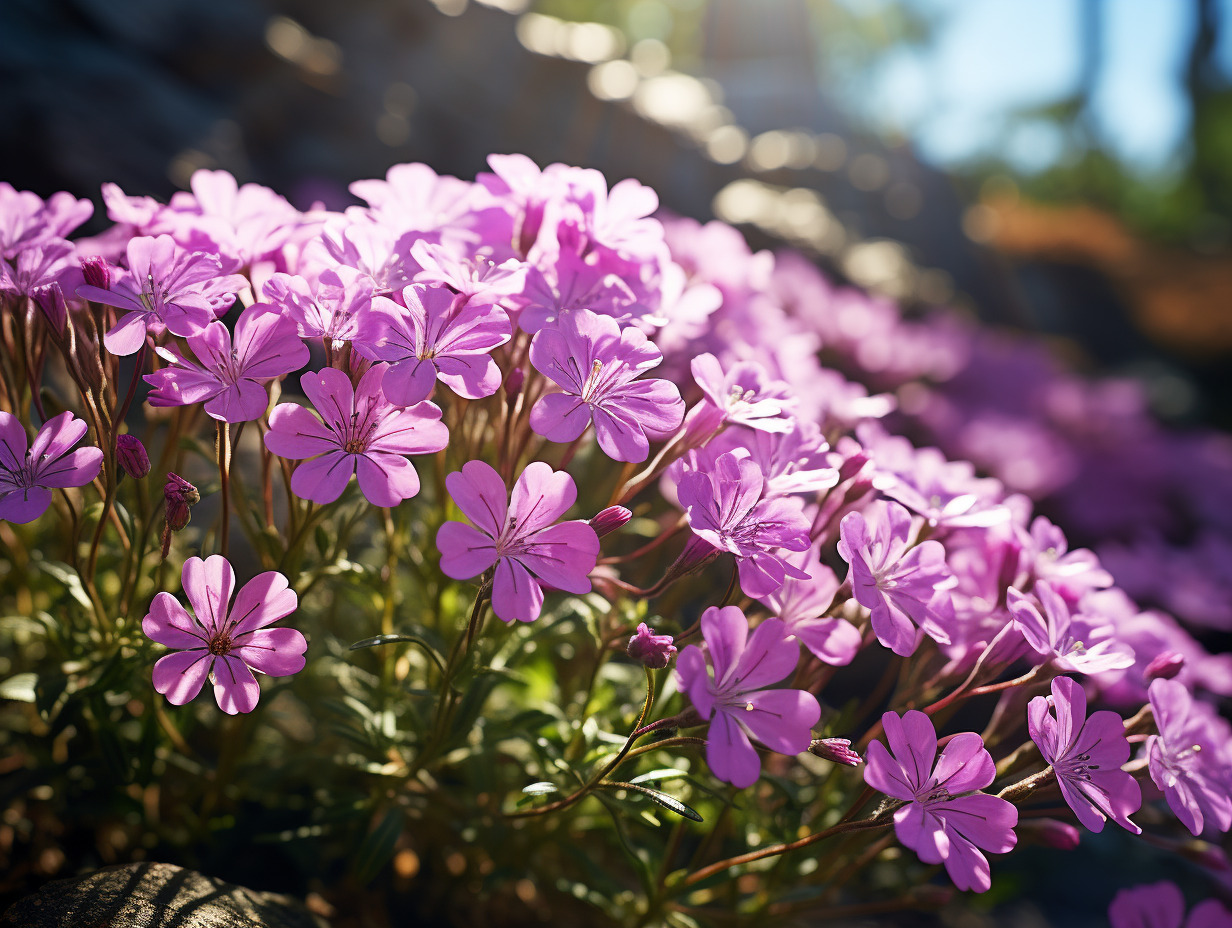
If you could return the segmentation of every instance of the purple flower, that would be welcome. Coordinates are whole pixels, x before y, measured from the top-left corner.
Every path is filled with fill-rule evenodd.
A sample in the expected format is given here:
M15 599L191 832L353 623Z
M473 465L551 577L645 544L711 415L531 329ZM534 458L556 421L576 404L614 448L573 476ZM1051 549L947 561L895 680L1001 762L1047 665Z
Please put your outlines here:
M1183 928L1219 928L1232 928L1232 913L1217 899L1209 899L1196 905L1185 919L1185 901L1180 889L1169 881L1137 886L1119 891L1108 908L1108 918L1112 928Z
M80 272L74 260L74 249L72 244L62 239L49 239L26 247L11 260L0 257L0 295L7 293L17 297L32 297L41 289L56 284L71 292L80 276Z
M837 738L826 738L813 741L809 747L809 752L833 763L849 766L859 766L863 761L859 754L851 748L851 743L849 739Z
M275 306L285 308L286 314L296 322L299 336L305 338L319 338L331 344L348 341L360 342L375 340L377 327L371 312L374 290L373 280L350 267L340 267L323 270L312 285L304 278L281 273L272 274L263 287L264 296Z
M577 440L593 420L599 446L611 459L624 462L644 462L650 450L646 430L662 433L674 430L682 421L685 406L675 385L664 379L637 379L641 374L661 363L662 355L639 329L628 327L622 331L616 320L581 309L563 316L556 328L543 328L534 336L529 354L534 367L558 385L563 392L544 395L531 410L529 422L535 432L557 443Z
M79 200L64 191L55 193L45 202L33 192L16 190L8 182L0 182L0 258L11 259L24 249L52 238L64 238L93 215L93 204L88 200Z
M570 251L561 251L547 269L530 268L523 293L525 303L516 321L522 330L533 334L581 309L587 309L620 320L629 316L637 299L628 284L603 263L589 262Z
M1232 825L1232 781L1225 751L1228 741L1227 724L1216 726L1213 712L1204 712L1205 704L1195 703L1188 689L1177 681L1159 679L1151 684L1148 693L1158 732L1147 740L1148 769L1153 782L1164 792L1168 805L1193 835L1199 836L1205 828L1213 826L1226 833Z
M1088 549L1068 550L1068 542L1062 530L1043 516L1037 516L1032 522L1023 552L1031 561L1034 578L1048 582L1058 593L1072 601L1076 601L1089 591L1109 587L1114 581L1110 573L1101 567L1098 557Z
M1086 692L1072 678L1061 676L1052 680L1052 697L1036 696L1028 705L1028 725L1030 736L1054 771L1062 795L1081 823L1093 832L1100 832L1109 818L1136 835L1142 830L1127 817L1141 807L1141 789L1132 775L1120 769L1130 756L1130 747L1124 733L1123 719L1113 711L1100 711L1086 717Z
M588 575L595 566L600 544L594 530L585 520L553 524L576 500L576 486L568 473L555 471L545 462L532 462L519 476L507 501L507 490L497 471L482 461L471 461L446 478L446 488L456 504L475 526L450 520L441 526L436 538L443 573L455 579L469 579L495 565L491 602L496 615L504 621L533 621L541 613L544 585L576 594L588 593L592 587Z
M1043 610L1043 615L1027 596L1012 587L1007 592L1007 604L1016 625L1032 648L1044 658L1052 657L1056 667L1064 671L1094 674L1131 667L1135 659L1132 648L1112 637L1113 628L1093 622L1088 616L1072 616L1063 598L1046 581L1036 581L1034 591Z
M508 318L502 309L493 305L469 303L448 290L416 284L402 290L404 307L383 296L374 300L374 310L381 329L375 343L363 347L362 352L371 359L391 362L385 388L390 401L400 405L411 405L427 399L438 379L459 396L475 399L492 395L500 388L501 372L491 355L492 350L508 341L513 333Z
M910 710L902 716L890 711L881 717L889 750L879 741L873 741L866 752L865 781L872 787L893 798L910 802L894 813L896 835L904 845L915 850L922 861L929 864L944 863L955 886L961 890L987 891L991 885L988 861L982 852L1006 853L1016 846L1017 808L1009 801L977 791L991 784L996 776L995 764L978 734L970 732L955 735L937 758L937 736L932 721L922 711Z
M482 254L467 257L447 245L431 243L424 239L419 239L411 246L410 253L421 269L413 279L418 283L439 286L447 286L471 302L481 304L499 304L502 300L522 292L528 267L523 262L511 257L498 263Z
M948 604L948 591L956 582L945 563L945 550L939 542L930 540L908 547L912 526L911 514L894 502L876 502L865 513L851 512L840 523L839 555L851 565L850 578L855 599L871 611L871 623L878 640L896 654L906 656L914 652L917 642L916 626L939 643L948 644L950 639L941 610Z
M76 289L80 297L127 311L104 337L104 345L111 354L124 356L136 353L145 342L147 332L160 333L163 326L176 336L196 335L232 304L235 294L247 286L247 280L239 275L223 275L220 259L215 256L181 249L169 235L132 238L127 245L128 269L106 289L86 284Z
M807 579L787 578L777 591L760 598L773 615L783 621L788 634L796 638L818 659L834 666L845 666L851 662L861 647L862 637L854 625L844 619L826 616L840 584L833 571L821 563L817 549L811 549L788 556L783 559L808 574Z
M268 188L254 183L239 185L228 171L199 169L190 178L191 194L179 193L172 198L170 207L159 212L158 218L178 241L197 249L213 251L236 266L248 267L285 245L301 215L284 198Z
M799 659L799 646L788 638L782 622L771 618L760 623L750 636L746 617L737 606L707 608L700 620L706 650L694 645L686 647L676 662L682 689L702 716L711 720L707 741L707 762L716 777L741 789L754 784L760 775L760 758L750 742L750 736L778 753L793 755L806 751L812 740L811 730L820 718L820 707L814 695L798 689L764 689L794 673Z
M153 672L154 688L175 705L183 705L196 697L207 678L211 679L219 708L230 715L254 710L261 690L252 670L278 677L295 674L305 666L306 637L296 629L267 627L296 611L297 597L283 574L272 570L258 575L242 587L231 606L236 577L230 563L218 554L203 560L194 556L183 563L182 586L195 614L191 616L169 592L157 593L143 622L143 631L149 638L175 651L157 660Z
M602 537L621 528L631 520L632 512L627 508L620 506L611 506L602 510L589 520L589 524L595 531L598 537Z
M45 422L28 448L28 434L17 418L6 412L0 412L0 519L15 523L27 523L41 516L49 506L54 488L78 487L89 483L98 475L103 458L103 451L95 446L70 450L87 432L87 424L66 411Z
M639 623L636 632L630 639L627 646L627 652L630 658L639 662L651 669L662 669L666 667L677 652L672 635L658 635L645 623Z
M792 415L797 402L786 382L772 380L760 364L744 361L735 363L725 372L713 354L701 354L691 361L691 372L709 404L700 407L697 424L692 425L693 431L711 432L727 424L743 425L753 429L770 432L789 432L792 427Z
M419 493L419 477L406 455L432 453L443 450L449 437L438 407L425 401L410 408L395 407L384 396L381 385L388 369L382 364L368 369L354 389L348 375L332 367L302 375L301 388L325 421L318 420L306 407L288 403L278 404L270 415L270 428L264 439L270 452L289 459L313 458L297 467L291 478L291 489L297 496L322 504L336 501L356 474L361 492L374 506L391 507Z
M762 470L766 483L766 496L777 496L818 493L836 486L840 479L839 472L831 465L827 454L830 449L816 424L799 419L787 432L773 432L737 427L729 428L707 444L704 450L717 456L720 452L745 449Z
M216 321L186 340L198 360L191 362L172 348L158 348L158 354L171 365L143 378L153 387L148 398L151 406L178 406L204 402L206 413L213 418L233 423L257 419L265 412L269 398L263 383L303 367L309 359L309 351L297 334L295 323L268 304L256 303L245 310L236 321L234 339L224 324Z
M776 550L804 551L810 546L808 519L803 515L801 500L794 498L762 499L764 482L761 470L753 461L727 453L719 456L711 473L692 471L681 477L678 488L679 503L686 508L689 522L694 534L720 551L732 553L737 559L741 585L745 593L754 597L766 596L780 587L786 577L808 579L807 573L787 562Z

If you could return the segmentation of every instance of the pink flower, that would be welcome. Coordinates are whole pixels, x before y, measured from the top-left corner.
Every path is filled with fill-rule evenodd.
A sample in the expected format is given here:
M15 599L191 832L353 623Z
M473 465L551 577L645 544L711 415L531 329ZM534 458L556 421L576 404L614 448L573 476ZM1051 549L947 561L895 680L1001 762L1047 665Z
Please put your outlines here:
M677 667L682 689L702 716L711 720L707 743L707 762L716 777L741 789L754 784L760 775L760 759L750 740L750 736L778 753L793 755L807 751L812 741L811 729L820 719L820 705L812 694L798 689L764 689L794 673L799 659L799 646L788 637L782 621L771 618L760 623L750 637L747 619L738 607L707 608L700 620L706 650L691 644L678 656Z
M654 630L644 623L639 623L634 635L630 639L626 648L628 656L651 669L662 669L666 667L677 652L672 635L656 635Z
M79 200L64 191L55 193L45 202L33 192L15 190L8 182L0 182L0 258L11 259L24 249L50 239L65 237L93 215L93 203L85 199Z
M17 418L6 412L0 412L0 519L15 523L27 523L41 516L51 504L51 489L82 486L89 483L98 475L103 458L103 451L95 446L69 451L87 432L87 424L66 411L45 422L28 448L28 434Z
M234 302L235 294L247 286L247 280L239 275L223 275L220 259L215 256L181 249L169 235L132 238L127 245L128 269L106 289L86 284L77 288L77 296L127 311L104 337L104 346L113 354L122 356L136 353L145 342L147 330L159 335L164 327L176 336L196 335Z
M933 539L909 547L913 519L906 509L894 502L876 502L865 513L851 512L840 523L838 554L851 565L850 578L855 599L871 611L871 625L880 642L900 656L912 655L917 645L916 626L942 645L951 642L944 614L940 611L949 603L947 591L957 583L945 563L945 549Z
M445 479L449 495L475 526L453 521L443 523L436 537L443 573L455 579L470 579L495 565L491 602L496 615L505 621L533 621L541 613L544 585L577 594L592 590L588 574L595 567L600 545L594 529L585 521L554 522L576 501L576 486L566 472L557 472L544 462L533 462L524 469L507 498L504 482L493 468L481 461L471 461Z
M301 215L284 198L268 188L254 183L238 185L233 175L223 170L198 169L189 180L192 193L178 193L172 198L170 207L160 211L156 218L160 228L170 232L180 242L193 249L214 251L234 266L249 267L283 246L294 230Z
M1177 681L1159 679L1151 683L1148 693L1158 732L1147 740L1148 770L1153 781L1164 793L1168 805L1195 837L1211 826L1225 832L1232 826L1232 780L1226 751L1229 739L1228 725L1204 704L1195 702L1187 688Z
M75 255L73 244L61 239L46 239L23 248L12 260L0 257L0 295L7 294L17 297L32 297L41 289L56 284L70 292L80 280L80 270L74 259Z
M267 627L296 611L297 597L282 573L271 571L259 574L242 587L231 606L236 577L230 563L218 554L203 560L193 556L183 564L182 587L195 613L191 616L169 592L157 593L142 624L147 637L175 651L157 660L153 672L153 686L173 704L181 706L196 697L207 678L211 679L219 708L230 715L254 710L261 690L252 670L278 677L295 674L305 666L306 637L296 629Z
M685 406L676 386L665 379L636 379L662 361L662 355L638 328L629 327L622 330L616 320L581 309L562 317L556 328L542 328L531 342L530 357L534 367L558 385L563 392L544 395L531 410L529 423L535 432L555 442L573 442L593 422L599 446L613 461L644 462L650 450L646 430L662 433L674 430L682 421Z
M1120 768L1130 757L1130 747L1124 733L1123 719L1113 711L1100 711L1086 717L1086 691L1071 678L1062 676L1052 680L1052 697L1034 696L1028 707L1028 724L1030 736L1054 771L1062 795L1081 823L1094 832L1101 832L1108 817L1135 835L1142 830L1127 817L1141 807L1141 790L1133 776Z
M1017 808L1005 799L975 791L991 785L996 776L995 765L980 736L971 732L955 735L937 758L937 735L931 719L922 712L911 709L901 717L890 711L881 717L890 751L879 741L872 741L866 754L865 780L870 786L891 797L909 802L894 813L896 835L904 845L914 850L925 864L944 863L957 889L986 892L991 886L989 864L981 850L1006 854L1016 846Z
M845 619L825 616L840 585L833 571L821 562L816 548L783 557L785 561L808 574L807 579L786 578L779 589L759 599L771 610L771 614L783 621L787 634L798 639L817 659L834 666L845 666L853 660L862 643L862 637L858 629Z
M492 350L510 340L512 330L507 315L498 306L470 302L446 289L415 284L402 290L403 305L381 296L373 302L379 334L361 350L368 358L391 362L385 388L390 401L402 405L412 405L428 398L438 379L461 397L475 399L492 395L500 388L501 372L491 355Z
M264 439L270 452L289 459L313 458L295 468L290 487L297 496L323 504L339 499L353 475L357 475L360 489L371 504L389 508L419 493L419 477L406 455L440 452L447 444L449 436L438 407L425 402L406 409L392 405L382 393L382 383L388 371L384 364L371 367L354 389L346 374L332 367L302 375L300 385L325 422L319 420L305 407L288 403L278 404L270 415L270 428Z
M1209 899L1196 905L1185 920L1185 900L1179 888L1172 882L1163 881L1156 883L1137 886L1119 891L1109 907L1108 918L1112 928L1182 928L1182 922L1185 928L1232 928L1232 913L1217 899Z
M415 282L438 286L447 286L472 303L500 305L501 301L522 292L528 267L516 258L509 257L499 263L484 254L464 255L463 250L419 239L410 248L411 256L422 269L414 275Z
M371 279L352 268L341 266L324 270L312 284L303 278L282 273L273 273L263 287L263 293L272 304L285 310L286 314L296 322L298 333L302 338L319 338L329 343L349 341L366 342L374 340L377 334L377 326L372 313L374 286Z
M1072 616L1064 600L1046 581L1035 582L1034 590L1044 615L1028 597L1012 587L1007 592L1007 604L1016 625L1032 648L1045 659L1051 657L1056 667L1064 671L1091 674L1127 668L1134 664L1135 658L1132 648L1113 637L1113 627L1098 624L1083 616Z
M523 331L535 333L580 309L587 309L619 320L629 316L636 299L628 284L603 263L589 262L570 251L563 251L544 269L532 267L529 271L523 293L525 304L516 322Z
M798 402L785 382L772 380L763 367L755 362L743 361L735 363L725 372L715 356L707 353L695 357L691 363L691 371L707 402L690 416L692 431L712 431L726 424L734 424L769 432L789 432L792 428L792 415Z
M194 363L171 348L157 348L158 354L171 365L143 378L153 387L148 398L151 406L178 406L204 402L206 413L213 418L233 423L257 419L265 412L269 399L264 383L303 367L309 359L309 351L296 333L295 323L267 304L256 303L244 311L236 321L234 338L222 322L213 322L200 332L186 339L197 359Z

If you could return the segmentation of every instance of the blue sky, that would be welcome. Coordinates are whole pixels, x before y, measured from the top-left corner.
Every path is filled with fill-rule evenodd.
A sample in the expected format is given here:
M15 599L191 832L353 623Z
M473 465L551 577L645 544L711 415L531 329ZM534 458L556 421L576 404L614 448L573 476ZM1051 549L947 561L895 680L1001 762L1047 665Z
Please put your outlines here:
M1060 153L1060 141L1053 129L1041 123L1009 132L1003 117L1008 111L1063 99L1077 87L1081 73L1081 0L908 0L923 11L936 14L935 42L923 50L899 49L888 55L876 72L864 106L865 116L883 127L902 131L912 138L924 159L950 166L987 150L1000 151L1022 170L1046 168ZM1182 86L1185 61L1196 24L1194 0L1103 0L1104 62L1094 99L1093 116L1101 140L1143 173L1166 172L1181 151L1189 123L1189 110ZM1218 6L1223 22L1218 58L1226 74L1232 71L1232 0L1220 0ZM848 0L853 6L877 0Z

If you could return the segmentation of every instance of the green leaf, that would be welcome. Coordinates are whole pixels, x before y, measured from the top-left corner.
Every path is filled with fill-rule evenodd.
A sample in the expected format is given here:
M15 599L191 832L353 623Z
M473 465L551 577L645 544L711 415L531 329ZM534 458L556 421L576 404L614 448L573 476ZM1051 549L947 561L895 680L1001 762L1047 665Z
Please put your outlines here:
M558 791L558 787L553 783L545 781L540 781L531 784L523 788L522 792L533 796L549 794Z
M684 778L688 776L688 772L674 768L660 768L640 775L630 780L630 784L640 784L650 782L661 781Z
M0 682L0 698L29 703L34 703L36 696L35 688L38 680L37 674L28 672L14 675Z
M683 817L699 823L704 821L701 815L687 805L666 793L631 782L608 782L599 785L604 789L621 790L627 790L641 793L659 805Z
M354 650L402 642L416 644L435 663L443 674L445 670L445 659L427 639L419 635L408 633L379 635L353 643L349 649Z
M354 865L356 877L361 884L370 883L394 856L396 844L403 830L404 815L400 809L389 809L374 829L368 833L357 852Z
M74 600L86 610L92 610L93 606L83 586L79 575L68 565L60 562L44 560L37 560L33 562L37 564L41 570L59 582Z

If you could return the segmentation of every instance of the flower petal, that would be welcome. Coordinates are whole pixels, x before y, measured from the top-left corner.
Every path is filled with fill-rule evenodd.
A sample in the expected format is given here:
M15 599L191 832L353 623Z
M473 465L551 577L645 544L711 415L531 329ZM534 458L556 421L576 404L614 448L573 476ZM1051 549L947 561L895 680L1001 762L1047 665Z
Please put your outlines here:
M306 637L296 629L280 627L256 629L235 640L236 649L233 653L250 668L271 676L285 676L295 674L305 667Z
M292 614L298 606L298 597L294 590L290 589L287 577L277 571L268 571L257 575L247 582L239 591L230 612L228 623L233 638L272 624Z
M492 599L493 608L497 616L507 622L514 621L530 622L539 617L543 602L543 590L523 566L512 557L502 557L497 565L493 584Z
M260 692L259 684L246 664L240 658L233 655L228 655L217 660L214 667L214 694L219 708L231 715L250 712L255 708L259 700Z
M337 450L299 464L292 475L291 486L293 492L301 498L322 504L333 502L341 496L355 471L356 455Z
M164 591L157 594L151 603L148 614L143 619L142 626L144 634L152 640L173 649L181 650L207 647L208 640L206 631L190 617L188 613L170 593Z
M176 651L161 658L154 665L152 676L153 684L156 691L166 696L169 702L175 705L184 705L197 696L208 675L213 659L205 647L195 650Z
M198 557L192 557L185 561L182 571L182 587L195 612L197 621L211 635L222 628L227 618L229 604L234 591L235 575L230 563L220 555L213 555L204 560Z
M469 525L454 521L444 523L438 531L436 538L436 545L441 554L440 569L448 576L454 579L468 579L478 575L493 565L497 558L495 543L492 538Z

